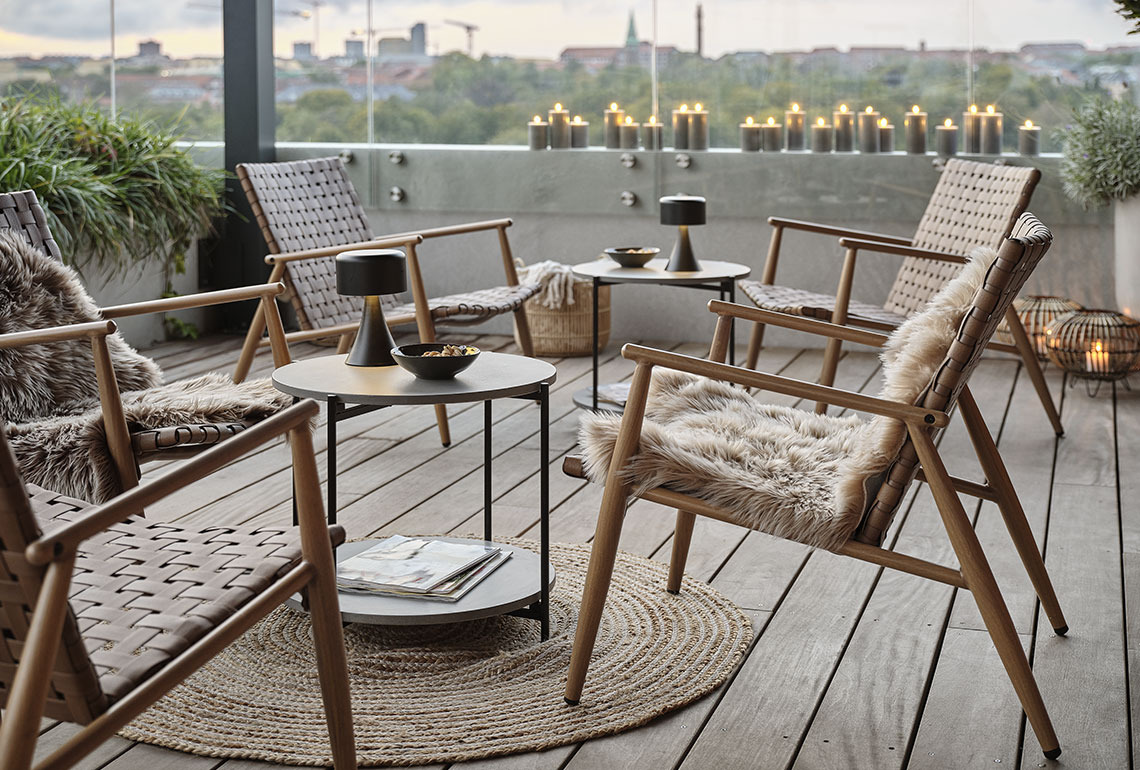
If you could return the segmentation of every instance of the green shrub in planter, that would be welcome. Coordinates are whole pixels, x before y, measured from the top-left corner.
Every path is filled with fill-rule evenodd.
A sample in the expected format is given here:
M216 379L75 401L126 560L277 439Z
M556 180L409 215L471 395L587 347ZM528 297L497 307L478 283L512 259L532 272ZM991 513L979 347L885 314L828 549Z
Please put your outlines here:
M1130 101L1096 97L1085 103L1075 114L1073 124L1058 133L1063 143L1061 172L1065 194L1088 208L1106 205L1113 200L1124 200L1140 192L1140 108Z

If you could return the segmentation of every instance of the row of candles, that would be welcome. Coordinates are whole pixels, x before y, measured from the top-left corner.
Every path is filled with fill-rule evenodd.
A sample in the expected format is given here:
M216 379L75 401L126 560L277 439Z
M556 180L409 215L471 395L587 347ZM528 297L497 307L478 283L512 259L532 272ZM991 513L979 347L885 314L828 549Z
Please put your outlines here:
M830 125L822 115L810 128L810 146L805 131L806 113L794 102L781 125L771 116L762 124L749 117L739 125L741 151L810 151L820 153L854 153L858 137L858 151L862 153L894 152L895 146L895 127L870 105L857 114L843 104L833 113ZM589 146L589 124L576 114L571 121L569 111L557 103L544 122L538 114L527 126L530 149L553 149L584 148ZM639 145L648 150L663 150L663 125L653 115L642 125L613 103L604 113L605 147L609 149L638 149ZM973 104L963 113L961 130L965 153L1000 155L1002 151L1003 115L991 104L983 111ZM693 109L684 104L672 114L674 149L708 150L709 137L708 111L698 102ZM916 104L904 117L905 150L911 154L926 154L928 133L927 115ZM939 155L948 156L958 154L960 128L947 117L942 125L935 126L935 150ZM1027 120L1018 130L1018 151L1025 156L1039 155L1040 127Z

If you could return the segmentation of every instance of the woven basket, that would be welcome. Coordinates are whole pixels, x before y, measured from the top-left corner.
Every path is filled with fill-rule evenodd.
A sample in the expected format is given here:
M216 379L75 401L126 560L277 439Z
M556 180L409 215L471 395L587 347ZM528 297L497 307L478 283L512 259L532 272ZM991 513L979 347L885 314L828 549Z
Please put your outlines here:
M587 281L575 281L573 285L574 304L557 309L551 309L541 304L536 297L525 302L525 309L531 332L535 355L554 356L583 356L592 354L592 342L593 284ZM598 343L599 351L605 348L610 336L610 286L602 286L599 293L598 322ZM514 341L519 342L517 332Z
M1074 376L1096 380L1113 380L1123 378L1133 371L1140 357L1140 322L1110 310L1094 310L1073 311L1059 316L1050 325L1047 337L1047 352L1050 360Z
M1067 298L1044 295L1032 295L1016 299L1013 304L1014 309L1021 321L1039 359L1048 360L1046 348L1046 330L1056 317L1074 310L1084 309L1081 305ZM998 340L1007 344L1013 344L1013 338L1004 319L997 328L995 336Z

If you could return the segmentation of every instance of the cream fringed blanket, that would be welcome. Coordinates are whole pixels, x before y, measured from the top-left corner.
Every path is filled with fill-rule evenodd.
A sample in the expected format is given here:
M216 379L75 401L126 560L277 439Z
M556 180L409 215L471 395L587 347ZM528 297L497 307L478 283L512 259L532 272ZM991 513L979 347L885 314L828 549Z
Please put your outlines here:
M866 422L856 416L836 417L762 403L741 390L719 382L658 368L654 371L639 448L623 472L636 492L660 486L695 496L732 512L736 523L774 535L835 551L850 539L882 477L904 442L906 430L899 421L878 416ZM996 255L992 249L978 249L958 276L940 291L925 308L893 332L882 353L884 384L879 397L903 403L916 403L945 357L953 337ZM621 416L591 413L581 418L580 439L588 478L604 482L620 426Z
M573 284L577 280L573 275L571 266L549 260L530 265L519 264L518 273L520 283L525 284L539 283L542 287L534 299L547 308L555 310L573 305L575 301L574 297Z

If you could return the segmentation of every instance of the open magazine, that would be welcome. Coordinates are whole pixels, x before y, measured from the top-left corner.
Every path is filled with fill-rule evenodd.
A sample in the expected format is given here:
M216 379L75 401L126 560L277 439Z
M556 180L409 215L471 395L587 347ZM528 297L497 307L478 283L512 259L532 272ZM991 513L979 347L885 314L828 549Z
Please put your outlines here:
M395 534L338 564L337 573L338 587L348 590L360 590L422 597L430 593L442 596L454 594L462 587L475 584L505 559L495 559L504 552L494 544L450 542L431 538L409 538Z

